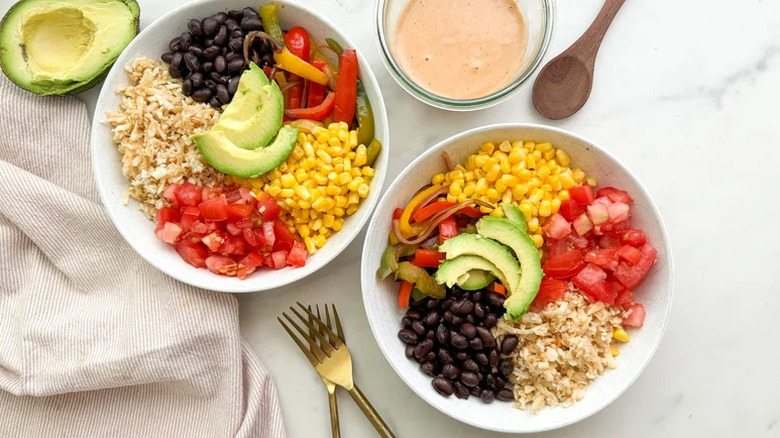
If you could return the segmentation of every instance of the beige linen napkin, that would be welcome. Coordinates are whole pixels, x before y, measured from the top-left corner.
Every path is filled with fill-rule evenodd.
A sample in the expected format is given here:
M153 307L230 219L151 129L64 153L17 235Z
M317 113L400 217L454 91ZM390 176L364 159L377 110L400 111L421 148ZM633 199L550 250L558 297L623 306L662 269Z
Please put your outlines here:
M172 280L143 261L116 232L101 205L93 182L88 147L89 120L85 105L72 97L43 98L18 89L0 74L0 437L285 437L277 392L268 372L239 337L237 300L231 295L202 291Z

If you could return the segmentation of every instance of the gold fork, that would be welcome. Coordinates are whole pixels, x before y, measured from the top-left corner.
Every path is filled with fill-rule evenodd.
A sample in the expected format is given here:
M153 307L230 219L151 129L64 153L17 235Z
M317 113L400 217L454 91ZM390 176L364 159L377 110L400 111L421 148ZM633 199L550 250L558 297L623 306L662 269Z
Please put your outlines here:
M338 405L335 391L336 385L332 382L321 376L323 382L328 393L328 397L330 414L332 438L340 438L340 429L338 413ZM334 306L334 317L338 338L345 343L345 339L339 317ZM329 308L325 305L326 324L329 329L333 330ZM309 318L309 336L313 339L316 337L314 327L314 321L312 317ZM319 305L316 305L317 318L322 320ZM310 352L316 344L316 340L314 343L310 343ZM311 305L307 308L311 313Z
M351 356L343 341L324 323L300 303L296 304L308 315L304 317L295 307L290 307L291 311L308 330L313 336L309 335L295 320L285 313L281 314L287 321L310 346L308 349L289 326L280 317L276 318L312 364L320 377L346 389L355 402L382 438L395 438L395 436L353 381ZM338 318L335 306L333 306L334 316ZM310 323L310 319L314 324Z

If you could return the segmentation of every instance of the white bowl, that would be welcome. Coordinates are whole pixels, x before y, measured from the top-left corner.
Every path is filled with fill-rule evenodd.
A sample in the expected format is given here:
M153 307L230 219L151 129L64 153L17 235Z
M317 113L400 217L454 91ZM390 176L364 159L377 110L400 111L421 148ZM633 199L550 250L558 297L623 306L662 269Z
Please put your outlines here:
M561 129L531 124L504 124L483 127L464 132L441 142L416 159L397 177L381 200L367 231L361 263L361 282L364 304L370 326L380 348L395 371L410 388L431 405L453 418L480 428L504 432L521 433L538 432L562 427L584 419L604 408L624 392L642 372L651 359L662 338L670 310L673 286L671 251L660 213L636 177L615 158L591 142ZM590 385L583 400L568 408L547 408L535 415L514 408L512 403L495 402L488 405L473 397L463 401L454 397L444 398L432 389L431 378L420 371L417 363L404 357L405 346L397 337L403 312L397 305L397 286L392 280L378 281L375 273L386 245L393 210L406 204L420 187L429 183L432 175L445 170L441 154L445 150L455 163L463 162L468 155L476 152L482 143L488 141L498 142L506 139L514 140L547 141L569 152L573 164L597 179L600 186L611 185L628 191L634 199L633 223L645 231L649 241L658 248L658 261L639 288L634 291L638 301L645 305L647 314L643 328L631 331L632 341L622 346L616 370L608 371Z
M192 18L202 18L220 11L260 6L256 1L242 0L201 0L186 4L168 13L143 30L122 53L109 73L97 102L91 136L91 149L93 169L101 198L116 228L133 248L152 265L174 278L197 287L222 292L255 292L283 286L306 277L324 266L344 250L363 228L379 199L387 168L390 142L385 104L378 84L365 58L358 53L360 74L373 107L376 135L384 148L375 165L375 175L371 182L371 192L356 213L345 220L343 229L329 238L327 244L307 260L307 264L300 268L285 268L277 271L261 270L249 276L246 280L216 275L205 269L196 269L182 260L171 246L159 241L154 234L154 223L150 221L138 210L135 201L125 206L120 202L128 184L121 171L120 155L112 138L110 126L103 122L105 113L117 110L120 98L115 89L128 85L129 79L124 67L138 57L147 57L157 60L167 50L168 42L186 30L187 21ZM280 21L283 28L302 25L318 43L324 44L324 38L331 37L347 48L356 48L355 44L333 25L306 7L282 0L274 0L280 7Z

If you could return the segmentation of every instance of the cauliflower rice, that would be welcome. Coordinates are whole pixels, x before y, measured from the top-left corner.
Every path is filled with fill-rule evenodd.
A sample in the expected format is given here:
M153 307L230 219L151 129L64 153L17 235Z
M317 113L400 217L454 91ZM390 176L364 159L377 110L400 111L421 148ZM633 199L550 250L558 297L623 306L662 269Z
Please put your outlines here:
M515 334L518 338L518 346L510 356L514 366L510 380L513 384L516 407L536 413L546 406L558 406L569 407L584 397L587 385L608 369L617 368L610 349L614 330L622 327L622 312L620 308L599 302L591 304L579 293L569 291L564 298L548 305L539 313L527 312L519 323L501 319L493 332L498 341L508 334Z
M188 180L192 183L211 187L222 184L225 176L214 169L205 162L193 142L188 139L190 135L207 130L218 121L219 112L209 105L198 103L183 94L180 82L171 78L166 68L148 58L138 58L125 68L130 75L131 85L117 90L122 96L118 112L106 114L106 121L112 126L113 138L122 157L123 173L128 181L128 188L123 198L124 205L132 198L140 203L140 209L150 218L154 218L155 210L167 204L163 195L166 186Z

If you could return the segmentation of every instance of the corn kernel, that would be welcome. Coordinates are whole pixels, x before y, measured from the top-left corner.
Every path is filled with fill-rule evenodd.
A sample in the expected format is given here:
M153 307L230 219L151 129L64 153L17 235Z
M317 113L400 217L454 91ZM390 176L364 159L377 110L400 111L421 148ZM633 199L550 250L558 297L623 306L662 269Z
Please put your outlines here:
M364 166L367 162L367 150L365 145L359 145L355 151L354 166Z
M317 249L316 245L311 237L305 237L304 239L304 243L306 247L308 252L311 254L315 253Z
M502 141L499 145L499 149L501 152L508 153L511 151L512 147L511 143L507 141Z
M305 238L310 236L310 230L308 226L309 225L299 225L297 229L299 235L303 238Z
M619 356L620 352L619 348L615 345L613 344L611 345L610 346L610 354L614 357L615 357Z
M323 216L322 220L323 226L330 228L332 227L335 221L335 217L333 215L327 214Z
M491 154L494 152L495 148L495 144L491 142L486 142L480 146L480 152L483 152L487 154Z
M317 248L321 248L326 244L327 240L323 235L319 235L314 238L314 240L317 247Z
M333 225L332 229L335 231L340 231L343 227L343 219L339 218L336 218ZM395 233L391 231L391 235L392 233L394 236Z
M594 187L597 185L595 178L589 177L585 179L586 182L589 186Z
M630 342L631 338L629 334L623 329L621 328L617 328L613 333L613 338L617 340L618 341L625 343Z
M533 207L531 203L531 202L526 199L525 199L523 200L522 200L518 208L522 211L526 220L527 221L528 221L532 218L533 214Z
M555 150L553 149L543 152L542 156L543 156L545 160L551 160L555 158L556 154Z
M282 189L279 193L279 197L280 196L284 198L292 198L290 197L294 196L294 191L293 189L285 188L286 189Z
M542 190L538 188L534 188L531 192L529 199L531 202L536 203L540 202L544 194Z
M456 183L452 183L449 188L449 193L456 197L462 193L462 189L460 184Z
M344 172L339 174L338 178L338 182L343 185L344 185L352 181L352 175L346 172Z
M531 217L527 222L528 231L533 232L535 232L539 230L540 226L539 219L536 217Z
M572 176L574 180L576 183L580 183L584 180L585 176L585 172L580 169L574 169L572 172Z
M538 169L536 173L539 178L543 180L549 177L551 172L550 171L549 167L545 166L543 166Z
M559 212L562 203L560 198L553 198L550 202L552 215L553 214L555 214Z
M339 195L335 197L335 203L336 207L339 207L343 208L347 207L348 203L347 197Z
M543 217L549 217L552 213L551 208L551 204L549 200L542 200L539 207L539 215Z
M344 211L346 211L346 215L350 215L354 214L357 210L358 206L356 205L351 205Z
M487 190L488 186L488 184L486 178L480 178L477 182L475 186L475 193L480 196L485 194Z
M366 198L368 196L369 192L370 189L368 185L364 183L362 183L358 188L357 193L358 191L358 195L362 198ZM460 202L466 201L465 200L465 196L464 195L464 200Z
M373 168L369 167L362 167L361 174L367 177L373 177L375 173Z
M528 186L520 184L512 188L512 194L515 199L519 200L523 199L523 198L528 191Z
M531 237L534 243L534 244L537 248L541 248L543 246L544 242L544 241L543 237L539 234L533 234Z
M528 152L532 152L535 149L536 145L534 142L530 142L530 141L524 143L524 147Z

